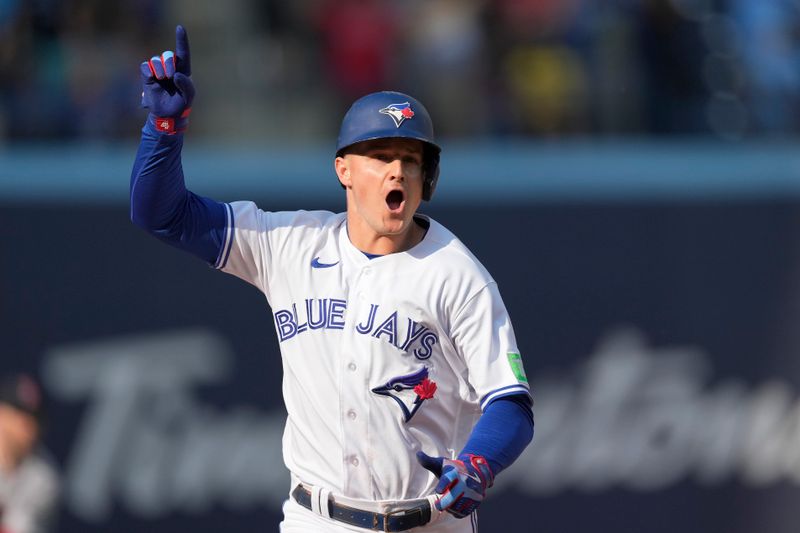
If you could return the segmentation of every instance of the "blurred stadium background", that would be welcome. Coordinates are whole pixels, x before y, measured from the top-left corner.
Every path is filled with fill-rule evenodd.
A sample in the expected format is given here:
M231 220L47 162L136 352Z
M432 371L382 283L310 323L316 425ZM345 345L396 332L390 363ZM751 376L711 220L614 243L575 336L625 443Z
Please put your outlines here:
M265 209L344 208L331 163L339 119L355 96L391 87L418 96L432 113L444 149L440 190L425 211L455 231L496 276L512 316L536 400L535 442L500 480L479 513L482 531L702 533L795 533L800 519L800 358L800 156L800 3L793 0L228 0L123 0L0 0L0 370L33 372L42 379L53 406L45 441L63 472L64 496L58 533L211 531L248 532L276 530L289 482L280 458L280 361L270 313L258 292L150 239L128 222L127 187L141 124L139 62L174 45L174 24L186 25L192 46L193 77L198 88L184 158L189 187L222 200L254 199Z

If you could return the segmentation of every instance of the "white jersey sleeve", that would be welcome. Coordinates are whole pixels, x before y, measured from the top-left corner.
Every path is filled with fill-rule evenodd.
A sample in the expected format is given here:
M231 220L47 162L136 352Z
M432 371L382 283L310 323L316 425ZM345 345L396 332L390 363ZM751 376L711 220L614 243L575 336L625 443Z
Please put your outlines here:
M327 211L304 211L270 212L259 209L255 203L248 201L226 203L227 222L224 243L215 267L227 273L232 274L258 287L271 302L270 282L275 272L281 268L280 258L292 253L305 242L313 242L322 230L336 215Z
M476 391L482 411L494 399L513 394L529 394L529 385L524 370L510 319L496 284L493 280L467 301L454 319L451 332L453 343L464 358L469 372L468 381Z

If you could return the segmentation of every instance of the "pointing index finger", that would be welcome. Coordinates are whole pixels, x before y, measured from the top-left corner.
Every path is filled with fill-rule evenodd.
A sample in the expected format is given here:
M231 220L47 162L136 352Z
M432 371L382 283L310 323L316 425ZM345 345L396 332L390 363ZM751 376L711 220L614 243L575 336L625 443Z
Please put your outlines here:
M190 50L187 32L181 24L176 27L176 47L175 49L176 71L184 74L187 76L191 76Z

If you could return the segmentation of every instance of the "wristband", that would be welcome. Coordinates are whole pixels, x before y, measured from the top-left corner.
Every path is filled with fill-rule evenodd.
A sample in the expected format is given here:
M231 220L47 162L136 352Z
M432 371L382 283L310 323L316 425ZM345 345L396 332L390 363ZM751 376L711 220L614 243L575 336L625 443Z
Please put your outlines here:
M188 126L188 118L192 108L186 108L178 118L168 117L157 117L152 114L150 114L148 118L155 129L159 132L171 135L184 132Z

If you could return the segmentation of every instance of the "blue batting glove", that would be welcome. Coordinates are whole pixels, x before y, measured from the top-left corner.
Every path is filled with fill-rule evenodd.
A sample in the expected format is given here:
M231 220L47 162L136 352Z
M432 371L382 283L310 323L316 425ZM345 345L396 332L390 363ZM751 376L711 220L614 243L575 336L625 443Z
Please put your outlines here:
M165 51L159 56L155 56L139 65L143 85L142 106L151 110L148 120L159 131L170 134L184 131L188 124L188 118L195 93L195 89L190 77L191 71L189 44L186 30L180 24L176 28L176 51Z
M446 511L458 518L463 518L475 511L485 497L486 489L492 486L494 477L488 463L484 457L470 454L462 454L455 460L429 456L419 450L416 455L419 463L425 468L433 473L440 480L434 491L440 496L435 504L437 509L441 511Z

